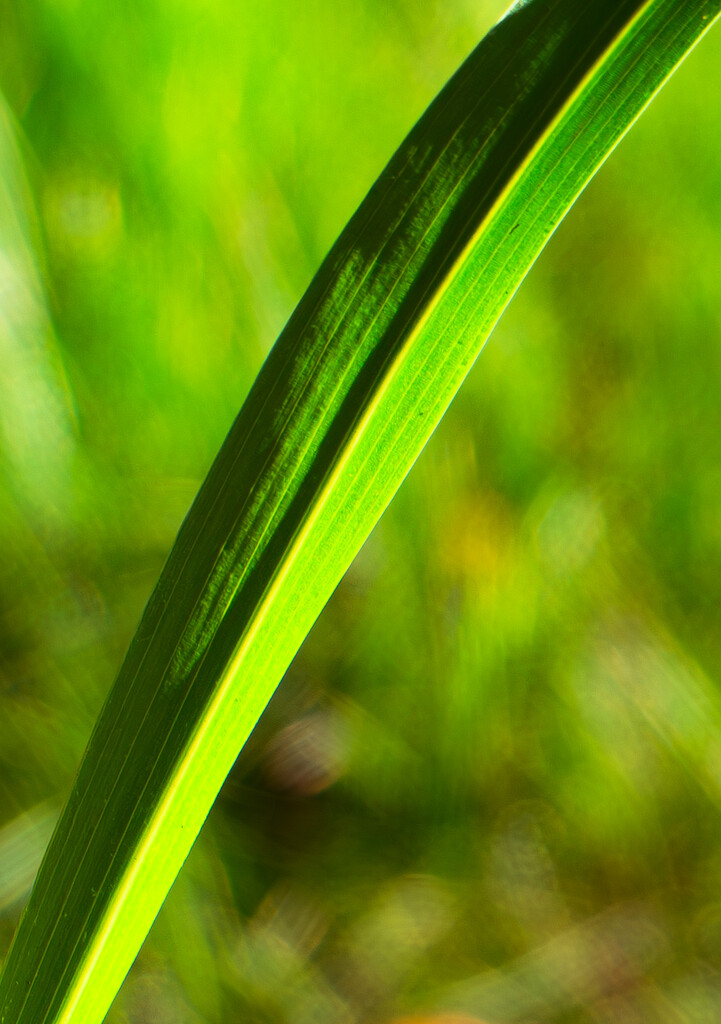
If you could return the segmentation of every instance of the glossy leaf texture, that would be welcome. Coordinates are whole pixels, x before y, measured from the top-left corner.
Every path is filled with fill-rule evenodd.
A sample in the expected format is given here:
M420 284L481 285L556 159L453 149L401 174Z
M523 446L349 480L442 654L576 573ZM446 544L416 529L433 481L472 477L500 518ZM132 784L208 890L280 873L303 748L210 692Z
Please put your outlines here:
M64 813L54 834L0 980L1 1024L94 1023L103 1018L186 857L234 760L310 627L436 426L514 291L576 196L665 80L719 14L721 0L531 0L513 7L462 65L402 144L329 254L271 352L180 531L92 737Z

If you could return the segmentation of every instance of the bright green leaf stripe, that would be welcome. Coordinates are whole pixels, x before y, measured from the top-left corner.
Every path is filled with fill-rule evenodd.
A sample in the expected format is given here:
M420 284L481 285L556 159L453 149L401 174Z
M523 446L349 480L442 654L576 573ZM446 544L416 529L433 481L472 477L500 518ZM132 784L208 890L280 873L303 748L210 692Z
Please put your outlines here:
M183 862L233 761L315 618L439 421L502 310L571 202L672 70L719 13L721 0L532 0L502 20L453 77L400 148L332 250L264 366L183 526L93 734L73 792L53 838L0 982L1 1024L101 1021Z

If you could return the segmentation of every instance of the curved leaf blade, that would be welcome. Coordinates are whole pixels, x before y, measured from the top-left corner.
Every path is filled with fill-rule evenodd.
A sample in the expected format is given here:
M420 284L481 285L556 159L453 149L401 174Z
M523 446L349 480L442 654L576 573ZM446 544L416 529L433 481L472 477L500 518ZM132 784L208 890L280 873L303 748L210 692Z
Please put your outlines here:
M434 429L512 294L575 197L671 72L720 12L721 0L533 0L511 10L461 67L404 142L334 246L263 368L182 528L92 737L75 785L47 854L0 982L2 1024L101 1021L182 864L233 761L315 618Z

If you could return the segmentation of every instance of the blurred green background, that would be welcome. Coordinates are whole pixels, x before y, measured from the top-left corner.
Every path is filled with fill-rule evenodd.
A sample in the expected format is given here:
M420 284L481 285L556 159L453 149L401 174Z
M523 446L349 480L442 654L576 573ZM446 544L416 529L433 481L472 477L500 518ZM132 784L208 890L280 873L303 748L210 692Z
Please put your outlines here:
M109 1017L114 1024L368 1024L395 1020L703 1024L721 1020L721 421L721 29L700 45L584 194L513 302L452 409L320 619L238 762ZM0 0L0 429L0 956L6 950L58 810L66 797L88 735L177 529L265 354L328 248L400 140L447 77L504 9L499 0L205 1Z

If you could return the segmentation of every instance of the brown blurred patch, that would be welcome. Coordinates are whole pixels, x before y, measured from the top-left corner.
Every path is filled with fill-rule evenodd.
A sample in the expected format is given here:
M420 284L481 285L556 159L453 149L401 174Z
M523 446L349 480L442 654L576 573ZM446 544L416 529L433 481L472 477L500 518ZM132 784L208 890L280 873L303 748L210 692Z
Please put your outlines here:
M311 796L321 792L337 781L343 773L347 761L348 731L346 724L338 713L330 709L321 709L313 712L293 722L284 728L270 741L266 750L265 774L269 785L274 789L298 796Z
M464 1015L450 1014L440 1014L442 1015L405 1017L395 1019L391 1024L486 1024L488 1023L476 1017L471 1017Z

